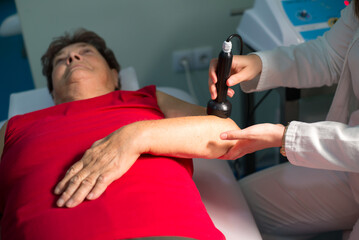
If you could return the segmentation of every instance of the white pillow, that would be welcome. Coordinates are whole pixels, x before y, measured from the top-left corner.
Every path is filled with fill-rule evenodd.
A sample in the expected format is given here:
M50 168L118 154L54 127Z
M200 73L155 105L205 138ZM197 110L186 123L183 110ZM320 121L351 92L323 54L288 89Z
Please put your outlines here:
M124 90L136 91L137 90L140 88L136 73L134 68L132 67L129 67L122 69L119 74L121 83L121 89Z

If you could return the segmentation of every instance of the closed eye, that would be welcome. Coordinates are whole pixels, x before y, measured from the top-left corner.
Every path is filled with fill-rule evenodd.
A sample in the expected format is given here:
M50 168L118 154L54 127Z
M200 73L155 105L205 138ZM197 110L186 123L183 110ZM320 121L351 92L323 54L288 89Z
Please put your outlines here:
M80 53L83 54L92 53L93 52L92 49L88 48L83 48Z
M64 58L57 58L56 60L55 58L54 65L56 65L60 63L66 59Z

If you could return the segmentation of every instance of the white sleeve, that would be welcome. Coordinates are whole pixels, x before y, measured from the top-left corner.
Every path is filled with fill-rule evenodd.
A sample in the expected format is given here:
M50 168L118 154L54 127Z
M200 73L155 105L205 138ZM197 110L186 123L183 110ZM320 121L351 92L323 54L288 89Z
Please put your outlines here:
M241 88L246 92L260 91L278 87L307 88L317 87L326 85L330 86L338 81L346 54L356 28L358 27L358 22L355 18L352 3L342 11L341 18L337 21L330 31L326 32L323 37L294 46L286 47L279 47L271 51L267 51L254 53L261 58L263 67L260 76L253 80L241 83Z
M359 126L350 126L342 123L326 121L325 122L307 123L292 121L287 130L285 137L285 148L288 160L295 165L312 168L344 171L353 172L359 172Z

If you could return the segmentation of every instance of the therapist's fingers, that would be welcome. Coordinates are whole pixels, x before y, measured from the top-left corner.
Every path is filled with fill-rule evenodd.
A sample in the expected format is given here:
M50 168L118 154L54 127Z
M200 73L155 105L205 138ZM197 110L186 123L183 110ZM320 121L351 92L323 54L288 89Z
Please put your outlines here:
M251 80L257 76L262 70L262 62L259 56L253 54L251 55L242 56L237 55L233 57L233 59L231 71L231 75L227 81L227 85L229 86L233 86L242 82Z
M217 83L216 68L217 68L218 60L219 59L212 59L210 63L209 70L209 78L208 83L209 87L209 91L211 95L211 99L215 99L217 96L217 92L215 84Z
M232 88L228 88L227 94L229 97L233 97L235 93L235 92Z
M261 124L253 125L247 128L240 130L236 130L224 132L219 135L222 140L237 140L235 146L230 149L222 159L233 159L238 158L246 154L254 152L260 150L273 147L280 147L282 143L282 140L285 127L280 124L276 124L265 123Z
M244 68L239 72L230 76L227 81L227 86L231 87L232 86L236 85L242 82L251 80L252 79L256 76L253 71L252 69Z
M247 150L249 150L245 147L247 144L245 139L244 141L239 142L234 146L224 155L220 157L220 159L229 160L234 160L242 157L248 153Z
M220 134L220 138L223 140L234 140L243 139L247 138L246 134L244 130L232 130L234 131L230 131L224 132Z
M237 130L225 132L220 135L221 140L237 140L236 144L232 147L229 150L226 154L221 157L221 159L232 160L234 160L240 158L249 153L255 152L256 151L262 149L262 144L255 139L254 139L250 136L248 136L248 132L244 129L242 130Z
M216 99L217 95L217 91L216 87L211 78L208 79L209 90L211 97L211 99L214 99L212 100Z
M215 67L216 69L218 61L217 59L213 59L211 62L210 66L208 83L209 89L209 91L211 95L211 99L213 99L213 100L217 98L217 91L216 87L217 77L215 71ZM228 88L228 90L227 94L229 97L233 97L235 93L234 89Z
M209 90L211 95L211 99L213 99L213 100L217 98L217 90L215 84L209 83ZM235 92L232 88L228 88L227 94L229 97L233 97L235 93ZM209 79L209 82L213 80Z
M215 84L217 81L216 70L218 63L218 59L216 58L217 59L212 59L209 66L209 78L212 79L213 83Z

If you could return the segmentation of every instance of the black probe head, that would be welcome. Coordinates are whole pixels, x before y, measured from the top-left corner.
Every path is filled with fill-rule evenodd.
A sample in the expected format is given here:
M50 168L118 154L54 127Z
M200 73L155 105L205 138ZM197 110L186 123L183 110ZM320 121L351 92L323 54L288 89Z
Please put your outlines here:
M218 102L215 100L210 100L207 105L207 114L210 115L214 115L222 118L226 118L230 117L231 113L232 105L230 104L232 103L227 100L224 102Z

